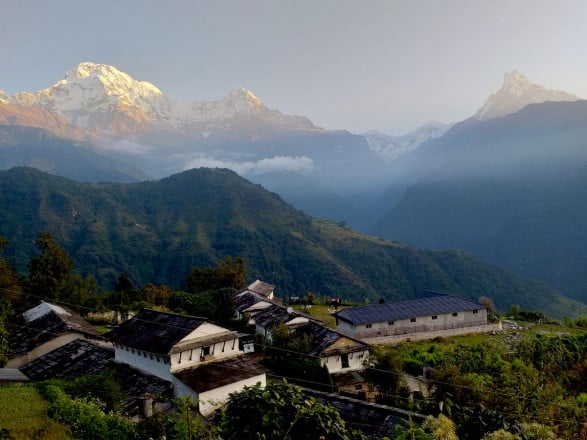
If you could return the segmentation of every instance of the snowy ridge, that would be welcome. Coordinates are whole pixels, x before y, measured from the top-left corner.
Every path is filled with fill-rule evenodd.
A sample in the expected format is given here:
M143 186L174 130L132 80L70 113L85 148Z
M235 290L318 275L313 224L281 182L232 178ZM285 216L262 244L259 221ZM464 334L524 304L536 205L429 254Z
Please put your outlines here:
M4 91L0 90L0 103L4 103L5 104L10 103L10 98Z
M530 104L541 103L550 101L561 102L578 100L579 98L563 91L551 90L540 85L529 82L526 77L517 71L512 71L504 75L504 79L502 87L495 93L490 96L485 103L473 117L479 120L485 120L503 116L516 112Z
M137 123L135 128L145 124L172 128L188 124L209 124L241 116L254 115L288 126L307 128L315 128L308 119L297 116L288 116L267 108L252 92L241 87L235 88L220 100L207 102L192 102L178 103L172 102L154 85L145 81L139 81L109 65L84 62L65 74L65 78L52 86L36 92L22 92L10 97L0 94L0 100L5 99L20 105L42 107L56 112L78 127L86 128L90 126L108 130L115 128L119 128L121 124L113 124L112 119L117 115Z
M402 136L390 136L374 131L370 131L362 135L367 142L371 150L386 159L391 160L409 153L417 149L423 143L429 140L439 138L455 124L451 123L445 123L438 121L431 121Z

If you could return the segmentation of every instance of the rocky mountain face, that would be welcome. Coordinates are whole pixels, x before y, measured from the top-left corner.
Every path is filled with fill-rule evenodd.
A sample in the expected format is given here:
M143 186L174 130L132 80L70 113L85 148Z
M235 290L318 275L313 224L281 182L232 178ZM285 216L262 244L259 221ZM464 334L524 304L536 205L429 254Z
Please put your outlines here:
M504 75L503 85L497 92L492 94L473 117L479 120L486 120L504 116L516 112L530 104L549 102L565 102L578 100L579 98L571 94L561 91L547 89L541 85L531 83L524 75L517 71L512 71Z

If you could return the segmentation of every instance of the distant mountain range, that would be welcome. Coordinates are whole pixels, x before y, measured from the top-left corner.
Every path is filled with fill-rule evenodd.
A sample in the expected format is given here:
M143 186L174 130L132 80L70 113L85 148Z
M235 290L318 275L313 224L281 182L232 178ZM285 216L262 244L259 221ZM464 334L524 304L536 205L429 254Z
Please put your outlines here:
M209 266L227 255L243 257L248 267L248 279L260 278L278 285L279 296L299 296L311 291L317 295L340 296L360 302L412 298L426 289L449 291L475 299L482 295L491 297L502 311L515 302L525 308L544 310L559 317L580 305L565 298L543 283L522 279L461 252L437 252L422 250L363 235L331 221L312 219L286 204L277 196L227 170L203 169L187 171L158 181L129 184L87 184L49 175L31 168L15 168L0 172L0 234L12 241L7 254L21 271L35 251L33 243L39 231L50 231L75 260L77 271L97 277L103 286L111 286L123 272L139 287L150 281L179 287L192 266Z
M237 87L217 101L172 102L152 83L137 80L109 65L84 62L65 73L64 79L51 86L35 92L20 92L12 96L0 91L0 124L42 128L56 136L83 143L86 148L117 164L117 169L134 168L153 178L160 178L183 170L201 166L226 167L273 190L278 190L281 196L312 215L331 217L365 226L369 221L345 214L364 210L386 186L394 181L398 169L396 161L410 156L429 140L440 138L454 124L432 121L403 136L389 136L375 132L355 135L345 131L333 131L318 127L305 117L287 115L267 107L249 90ZM505 74L504 84L477 113L475 117L486 119L516 111L529 103L576 98L562 92L551 91L529 82L519 72ZM37 166L49 172L67 167L54 165L43 168L43 163L53 164L54 157L39 157L40 149L35 150L36 161L32 162L22 146L14 153L23 152L23 160L19 163L15 153L9 163L0 161L0 169L17 164ZM296 183L291 187L275 178L282 175L295 176ZM301 194L301 181L306 183L308 196ZM86 180L94 180L99 173L93 171ZM322 188L318 197L313 193L312 188ZM121 178L126 182L137 173ZM111 179L113 175L104 175L102 180Z
M229 168L272 191L310 215L342 221L367 232L421 246L443 249L464 249L525 276L540 278L576 298L587 300L586 279L582 274L585 245L581 223L584 194L583 173L585 142L585 103L572 95L533 84L517 71L505 74L503 84L470 119L453 124L431 122L401 137L372 132L361 134L323 129L302 116L287 115L268 107L250 91L237 87L216 101L179 103L170 100L153 84L137 80L111 66L85 62L66 72L64 79L42 90L8 95L0 90L0 169L26 165L79 181L136 182L164 177L195 167Z
M568 295L583 301L587 301L587 274L583 269L587 263L587 225L584 221L587 211L587 101L555 102L530 105L512 115L481 121L472 119L456 125L441 138L423 145L416 160L406 166L404 173L413 177L399 197L381 204L389 209L372 231L381 236L418 246L436 249L463 249L484 259L521 275L543 280Z

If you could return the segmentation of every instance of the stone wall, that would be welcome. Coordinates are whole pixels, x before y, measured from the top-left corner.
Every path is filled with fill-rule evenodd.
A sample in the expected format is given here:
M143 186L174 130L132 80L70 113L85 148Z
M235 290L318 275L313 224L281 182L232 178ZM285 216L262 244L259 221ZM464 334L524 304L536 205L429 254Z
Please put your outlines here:
M364 342L375 345L395 344L407 341L413 341L430 340L439 337L449 337L469 334L486 333L502 330L502 324L500 321L499 323L468 327L456 329L431 331L390 336L381 337L361 338Z

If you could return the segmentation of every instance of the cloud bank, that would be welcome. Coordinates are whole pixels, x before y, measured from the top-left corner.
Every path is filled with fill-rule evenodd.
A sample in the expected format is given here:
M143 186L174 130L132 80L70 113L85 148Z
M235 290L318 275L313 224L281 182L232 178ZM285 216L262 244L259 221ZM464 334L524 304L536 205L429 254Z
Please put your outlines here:
M185 164L184 170L203 167L214 168L227 168L232 170L241 175L259 175L280 172L296 172L303 173L312 171L314 167L314 163L313 159L303 156L294 157L288 156L275 156L271 158L264 158L257 161L249 161L241 162L220 160L210 157L201 156L193 158Z

